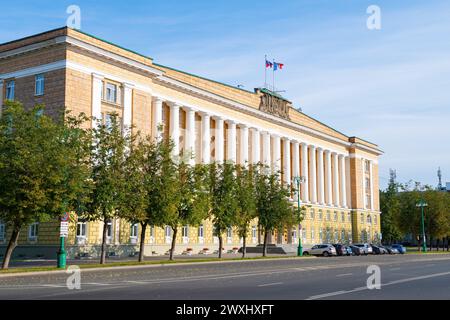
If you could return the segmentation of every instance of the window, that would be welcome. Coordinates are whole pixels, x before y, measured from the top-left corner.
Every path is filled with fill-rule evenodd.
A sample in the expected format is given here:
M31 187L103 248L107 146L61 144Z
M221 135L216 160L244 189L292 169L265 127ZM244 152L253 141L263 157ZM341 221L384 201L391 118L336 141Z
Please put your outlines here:
M43 74L40 74L35 76L35 94L36 96L43 95L44 93L44 83L45 79Z
M8 82L7 81L6 90L6 99L9 100L14 100L15 92L15 82L16 81L12 80Z
M319 220L322 220L323 218L323 214L322 210L319 210Z
M310 216L311 220L314 220L315 217L315 213L314 209L311 209L310 212Z
M341 214L341 221L344 222L345 222L345 214L343 211Z
M306 242L307 237L307 233L306 229L303 229L302 232L302 241L305 242Z
M110 238L112 237L112 223L111 221L107 223L107 237Z
M198 236L199 238L203 238L204 236L204 228L203 224L201 224L198 229Z
M109 83L107 83L106 86L106 101L114 103L118 102L117 101L117 86L113 84Z
M351 212L347 213L347 216L348 222L351 222L351 213L349 213Z
M29 227L29 240L37 240L39 229L39 223L32 223Z
M319 240L322 241L323 241L323 230L324 229L320 228L319 233Z
M77 225L76 236L79 237L84 237L85 239L87 232L87 223L85 222L78 222Z
M152 226L154 225L150 226L150 237L153 238L154 236L154 226Z
M188 237L188 226L186 225L182 227L182 237Z
M0 241L4 241L5 239L5 235L6 231L5 228L5 224L1 222L0 223Z
M330 211L327 211L327 221L330 221L331 219L331 215Z
M233 228L229 227L227 229L227 238L232 238L232 229Z
M344 242L345 240L345 230L342 230L341 233L341 241Z
M364 223L364 215L365 214L361 213L360 218L360 222L363 223Z
M370 224L371 224L372 220L371 221L371 217L369 214L367 217L367 223Z
M171 228L170 226L166 226L165 229L165 237L171 237Z
M255 239L257 238L257 230L256 226L252 226L252 238Z
M339 242L339 236L338 231L335 231L334 234L334 240L336 243Z
M370 170L370 162L369 160L365 160L365 172L367 172L367 174Z
M112 127L112 118L111 114L106 114L104 120L105 118L105 126L109 129L113 128Z
M378 220L376 215L374 215L373 222L375 225L379 222L376 220Z
M314 241L315 239L315 231L314 227L311 227L311 240Z
M137 238L138 236L138 224L136 223L134 224L132 224L130 230L130 237L133 238Z
M337 221L338 219L338 213L336 212L334 212L334 221Z

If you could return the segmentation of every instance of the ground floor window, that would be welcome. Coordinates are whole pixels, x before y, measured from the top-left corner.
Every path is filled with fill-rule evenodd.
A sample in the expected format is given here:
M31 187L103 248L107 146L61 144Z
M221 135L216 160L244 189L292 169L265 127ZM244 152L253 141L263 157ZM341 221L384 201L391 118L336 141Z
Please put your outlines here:
M198 229L198 236L199 238L203 238L204 236L204 228L203 224L201 224Z
M33 240L33 241L37 240L38 235L39 231L39 223L32 223L29 227L29 232L28 236L29 240Z
M314 227L311 227L311 241L314 242L315 240L315 231Z
M252 226L252 238L255 239L257 238L257 230L256 226Z
M79 237L86 237L87 233L87 223L85 222L78 222L77 225L76 236Z
M138 236L138 224L132 224L131 226L130 233L130 237L133 238L137 238Z
M188 243L189 241L189 229L187 225L186 225L182 227L182 237L183 243Z
M5 239L5 235L6 231L5 224L1 222L0 223L0 241L4 241Z

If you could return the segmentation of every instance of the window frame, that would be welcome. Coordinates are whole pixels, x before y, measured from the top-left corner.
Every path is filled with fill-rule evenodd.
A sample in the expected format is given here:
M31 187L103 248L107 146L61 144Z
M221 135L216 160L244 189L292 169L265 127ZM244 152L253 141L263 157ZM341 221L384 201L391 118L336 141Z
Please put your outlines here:
M15 80L13 79L6 82L5 100L12 101L15 99ZM9 97L8 91L11 94L12 91L12 97Z
M39 74L35 75L35 96L40 96L44 95L45 89L45 75L43 74ZM39 93L38 90L38 83L41 83L40 87L41 91Z
M37 241L37 240L39 233L39 222L35 222L29 225L28 234L28 240L33 241Z
M106 82L105 89L105 101L109 103L118 104L117 99L118 101L118 85L110 82ZM111 93L114 93L114 100L111 100ZM113 89L115 90L112 90Z
M5 241L6 235L6 224L4 222L0 221L0 242L1 242Z
M76 238L86 238L87 236L87 222L82 221L78 221L76 227ZM83 234L79 234L79 230L83 231L84 228L84 236ZM82 231L81 233L83 233Z
M132 223L130 226L130 238L134 239L138 239L137 238L139 234L139 224L137 223Z

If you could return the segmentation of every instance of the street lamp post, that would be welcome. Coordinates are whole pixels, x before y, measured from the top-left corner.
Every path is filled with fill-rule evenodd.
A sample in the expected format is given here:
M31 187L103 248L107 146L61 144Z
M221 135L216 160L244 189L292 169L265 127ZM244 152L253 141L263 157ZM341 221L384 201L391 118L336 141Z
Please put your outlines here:
M306 180L304 176L298 176L294 177L294 182L296 183L297 187L297 194L298 208L298 212L300 218L301 216L301 209L300 190L300 184L305 182ZM299 224L298 243L297 256L303 256L303 251L302 242L301 237L302 239L301 231L302 231L300 226Z
M428 205L422 198L416 205L416 207L421 207L421 217L422 235L423 239L422 248L422 252L426 252L426 239L425 235L424 216L424 207L428 206Z

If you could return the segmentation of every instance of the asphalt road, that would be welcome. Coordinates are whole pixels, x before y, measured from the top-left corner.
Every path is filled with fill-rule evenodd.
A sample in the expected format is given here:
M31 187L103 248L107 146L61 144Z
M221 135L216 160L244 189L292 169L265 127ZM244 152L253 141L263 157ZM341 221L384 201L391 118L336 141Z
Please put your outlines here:
M328 299L450 299L450 255L445 254L437 255L395 255L351 257L277 259L261 261L256 260L213 263L116 268L98 271L81 270L81 289L67 289L66 282L69 275L64 273L5 277L0 275L0 299L130 299L231 300L290 300L307 299L311 300ZM381 288L369 290L366 285L368 277L367 268L372 265L379 266L381 273Z

